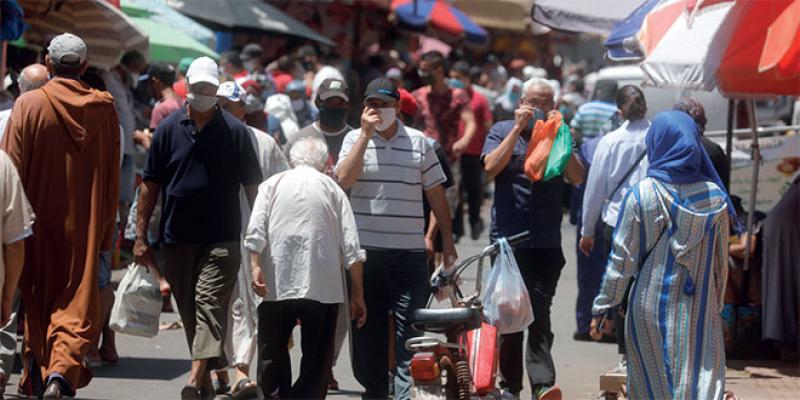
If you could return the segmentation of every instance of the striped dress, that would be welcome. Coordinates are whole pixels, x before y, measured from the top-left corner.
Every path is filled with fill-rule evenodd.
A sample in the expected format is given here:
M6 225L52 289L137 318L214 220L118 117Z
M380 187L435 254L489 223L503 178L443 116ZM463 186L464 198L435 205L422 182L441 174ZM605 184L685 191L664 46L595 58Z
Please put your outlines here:
M727 242L729 223L725 194L712 182L677 185L666 184L652 178L646 178L627 193L614 234L613 245L601 290L594 303L593 314L599 316L622 301L629 279L636 278L629 298L626 322L626 345L628 356L628 391L630 399L721 399L724 393L725 361L720 315L727 276Z

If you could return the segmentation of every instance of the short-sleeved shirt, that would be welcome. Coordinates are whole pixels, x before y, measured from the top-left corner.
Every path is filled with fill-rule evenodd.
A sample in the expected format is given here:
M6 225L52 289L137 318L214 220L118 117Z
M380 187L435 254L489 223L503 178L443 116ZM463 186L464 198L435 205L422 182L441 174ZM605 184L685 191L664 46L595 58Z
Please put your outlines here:
M172 113L180 109L183 105L181 99L175 96L169 96L156 103L152 111L149 127L154 130L160 123L162 121Z
M617 106L609 102L596 100L584 104L580 106L570 124L575 129L579 130L581 138L590 138L599 137L612 130L612 116L618 111Z
M473 90L467 90L467 94L471 96L469 106L475 117L476 130L473 139L463 154L473 156L480 156L487 132L486 123L492 121L492 111L485 96L478 92ZM463 121L459 121L459 138L463 137L465 128Z
M370 140L364 155L363 170L356 182L350 189L350 200L354 213L362 246L366 248L385 249L424 250L423 191L445 182L445 176L432 146L420 131L406 127L399 123L397 133L388 141L376 134ZM347 134L342 145L336 170L347 157L353 145L362 133L357 129Z
M35 218L33 210L25 194L24 189L14 164L5 152L0 151L0 206L2 210L0 217L0 232L3 245L13 243L24 239L32 234L32 227ZM3 252L3 246L0 246L0 294L1 296L5 277L5 260Z
M495 177L494 200L491 211L491 220L490 239L495 240L501 237L508 237L527 230L531 232L531 239L520 244L520 247L539 248L555 248L561 246L561 232L563 180L559 176L547 181L532 182L524 173L524 161L530 135L529 131L521 135L515 144L509 164ZM511 131L515 122L511 120L497 122L490 130L483 149L482 157L495 150Z
M459 128L461 121L461 115L464 109L469 106L470 96L462 89L450 89L442 94L432 94L430 86L424 86L412 92L418 104L418 111L413 125L420 128L425 135L434 139L442 145L450 161L454 161L456 158L452 151L453 143L459 138Z
M162 240L166 243L212 243L239 240L241 229L239 194L240 185L249 186L262 182L262 175L247 127L230 114L217 109L212 119L202 130L198 131L193 121L188 118L185 109L180 109L165 119L156 129L143 173L143 180L158 183L162 188L163 209L161 223Z

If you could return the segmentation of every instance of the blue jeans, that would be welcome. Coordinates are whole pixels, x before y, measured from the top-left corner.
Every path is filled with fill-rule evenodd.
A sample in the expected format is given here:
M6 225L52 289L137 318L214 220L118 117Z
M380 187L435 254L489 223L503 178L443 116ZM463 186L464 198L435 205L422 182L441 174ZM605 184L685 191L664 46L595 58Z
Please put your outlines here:
M353 327L354 344L353 355L353 368L356 379L366 389L362 398L369 399L378 398L387 399L389 386L388 373L388 311L393 311L395 322L395 348L396 370L394 385L394 399L402 400L410 397L411 380L409 366L412 353L405 349L405 341L422 334L411 326L410 319L414 311L425 306L429 293L429 274L425 251L415 251L383 249L381 250L367 250L367 260L364 266L364 296L369 315L364 326L359 329Z

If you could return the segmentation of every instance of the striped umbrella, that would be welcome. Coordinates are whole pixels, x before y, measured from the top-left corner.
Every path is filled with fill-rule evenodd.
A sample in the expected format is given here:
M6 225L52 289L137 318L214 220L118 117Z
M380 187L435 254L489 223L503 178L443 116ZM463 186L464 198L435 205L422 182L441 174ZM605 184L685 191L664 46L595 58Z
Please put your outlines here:
M401 23L415 29L423 30L428 28L441 33L450 38L466 37L469 42L482 43L488 39L488 34L485 29L474 22L466 15L457 8L442 0L392 0L391 8L398 19Z
M51 37L67 32L72 33L82 38L87 44L89 65L107 69L117 65L122 55L130 50L139 50L146 54L148 43L148 35L138 28L118 9L102 0L21 0L20 5L24 8L25 22L31 26L24 34L24 38L31 47L42 49L44 45Z

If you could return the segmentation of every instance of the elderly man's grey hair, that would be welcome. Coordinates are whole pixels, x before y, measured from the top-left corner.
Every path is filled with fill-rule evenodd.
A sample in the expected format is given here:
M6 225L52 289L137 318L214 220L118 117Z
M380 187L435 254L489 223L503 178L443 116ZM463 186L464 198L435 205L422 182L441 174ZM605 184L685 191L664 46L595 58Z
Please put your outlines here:
M328 148L324 139L318 137L306 136L294 141L289 152L289 157L291 164L295 167L302 165L309 166L321 171L325 168L326 163L328 159Z
M524 82L522 88L522 93L527 93L529 89L533 87L544 88L552 92L554 97L554 101L556 100L557 90L555 86L549 81L545 79L537 77L534 77Z

